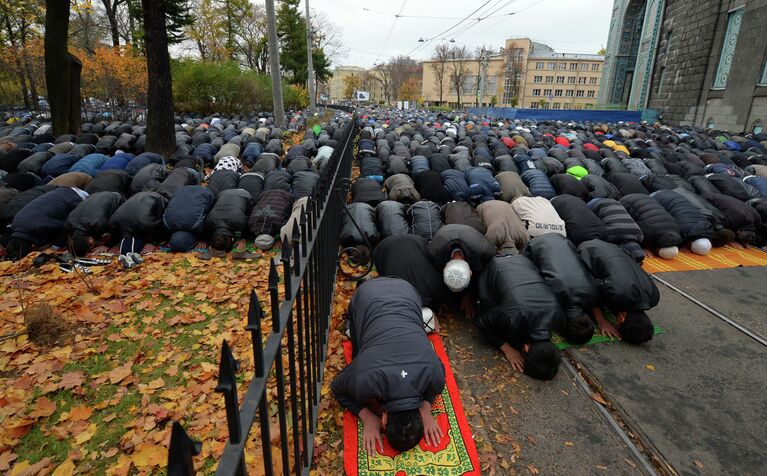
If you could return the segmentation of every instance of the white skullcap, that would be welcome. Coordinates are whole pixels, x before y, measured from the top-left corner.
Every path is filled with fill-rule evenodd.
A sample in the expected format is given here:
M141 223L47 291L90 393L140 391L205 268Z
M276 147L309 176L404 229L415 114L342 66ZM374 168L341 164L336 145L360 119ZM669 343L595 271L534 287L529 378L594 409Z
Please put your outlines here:
M712 245L709 239L705 238L701 238L696 240L691 243L691 249L695 254L700 255L705 255L712 249Z
M461 292L469 286L471 278L471 271L467 262L463 260L455 259L448 262L443 271L443 279L447 287L453 292Z
M674 246L670 247L668 247L659 249L659 254L661 258L669 260L675 258L678 254L678 247Z

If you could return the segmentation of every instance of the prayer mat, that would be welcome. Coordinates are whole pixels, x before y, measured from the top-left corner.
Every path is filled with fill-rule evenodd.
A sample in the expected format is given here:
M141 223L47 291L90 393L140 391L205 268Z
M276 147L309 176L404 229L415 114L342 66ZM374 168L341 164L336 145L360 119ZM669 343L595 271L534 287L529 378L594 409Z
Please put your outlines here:
M368 456L364 448L363 437L363 426L360 420L349 411L344 411L344 463L345 471L348 476L399 476L432 475L444 476L477 475L481 474L477 450L464 412L452 370L440 337L437 333L431 333L429 339L445 368L446 376L446 387L434 402L432 411L444 435L438 447L430 447L422 438L418 446L404 453L399 453L390 447L384 436L384 450L383 455ZM352 348L350 341L344 341L343 346L347 364L351 362Z
M603 343L616 343L621 341L619 340L604 336L598 333L598 328L590 341L585 344L577 345L569 343L559 334L553 334L551 340L560 351L573 347L578 348ZM660 327L654 325L654 336L664 332Z
M714 248L705 256L697 255L686 249L680 251L674 259L668 260L653 256L647 255L642 265L643 269L651 274L664 272L689 271L734 268L744 266L767 266L767 253L759 248L751 247L741 250L728 245L722 247Z

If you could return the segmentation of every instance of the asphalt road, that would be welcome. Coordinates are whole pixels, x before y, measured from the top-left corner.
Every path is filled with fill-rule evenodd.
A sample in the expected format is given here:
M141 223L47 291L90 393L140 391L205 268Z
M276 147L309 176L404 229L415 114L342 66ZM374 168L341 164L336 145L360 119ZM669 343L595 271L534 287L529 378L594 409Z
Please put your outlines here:
M638 347L621 343L603 344L567 351L592 386L584 390L564 367L552 382L537 382L511 370L500 354L487 346L473 326L462 317L447 319L445 343L481 454L484 448L485 473L510 474L640 474L652 457L668 466L655 464L658 474L705 475L767 475L767 347L670 288L660 284L661 304L648 314L664 331L649 343ZM767 335L767 298L763 292L767 278L767 268L740 268L728 270L668 273L659 276L758 335ZM598 390L614 413L617 425L604 416L591 394ZM643 457L628 445L624 435L637 436L646 452ZM489 448L498 454L497 460L487 456Z

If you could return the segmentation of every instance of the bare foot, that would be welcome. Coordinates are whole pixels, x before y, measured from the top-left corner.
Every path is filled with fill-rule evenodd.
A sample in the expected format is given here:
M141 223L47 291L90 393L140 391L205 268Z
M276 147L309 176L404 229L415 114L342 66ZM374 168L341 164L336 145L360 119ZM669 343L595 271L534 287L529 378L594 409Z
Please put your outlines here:
M195 249L202 249L207 248L207 243L206 243L203 241L198 241L195 246Z
M106 253L110 250L107 247L102 245L103 246L98 246L92 249L89 255L97 255Z
M246 241L245 239L241 239L234 245L233 249L245 249L246 247Z
M114 254L118 254L120 253L120 249L119 245L113 247L108 250L108 253Z
M734 242L729 243L730 246L739 250L744 250L745 248L742 244L736 241L732 241Z

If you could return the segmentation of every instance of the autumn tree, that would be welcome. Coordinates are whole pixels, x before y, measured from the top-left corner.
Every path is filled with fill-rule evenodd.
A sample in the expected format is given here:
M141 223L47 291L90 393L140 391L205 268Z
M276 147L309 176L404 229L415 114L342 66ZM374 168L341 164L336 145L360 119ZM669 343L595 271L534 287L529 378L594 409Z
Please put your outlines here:
M358 90L361 84L361 77L355 74L351 74L344 77L343 80L344 85L344 89L343 93L345 98L352 98L354 91Z
M457 107L460 108L462 103L461 98L462 88L469 71L469 64L471 60L469 49L464 46L455 46L450 51L449 58L450 58L448 70L452 89L457 94Z
M162 154L168 158L175 148L174 110L170 58L168 48L169 36L166 24L168 13L166 9L166 4L172 4L174 0L141 0L142 4L144 31L144 39L147 65L152 71L148 81L148 105L146 150Z
M282 0L276 14L278 35L280 42L280 60L282 68L292 83L305 85L307 81L308 60L306 34L306 22L299 12L300 0ZM324 80L331 77L330 63L322 50L313 46L312 57L314 65L314 73L317 80Z
M398 99L405 100L416 101L420 96L420 89L418 80L414 77L408 77L401 85L397 97Z
M443 43L436 46L433 57L433 61L429 65L435 76L435 84L439 92L439 105L443 103L444 88L445 82L450 80L446 74L450 50L448 44Z
M131 101L145 102L146 98L147 82L147 65L145 59L134 52L130 45L116 47L98 47L92 55L81 55L83 64L82 75L82 90L85 95L96 98L105 102L111 102L124 105Z
M0 0L0 40L3 47L3 56L0 60L6 67L5 71L12 72L18 87L22 101L27 108L37 108L37 102L38 88L41 87L33 72L35 65L32 61L35 55L30 52L30 42L39 37L36 27L41 23L43 16L42 3L35 1L23 2Z

